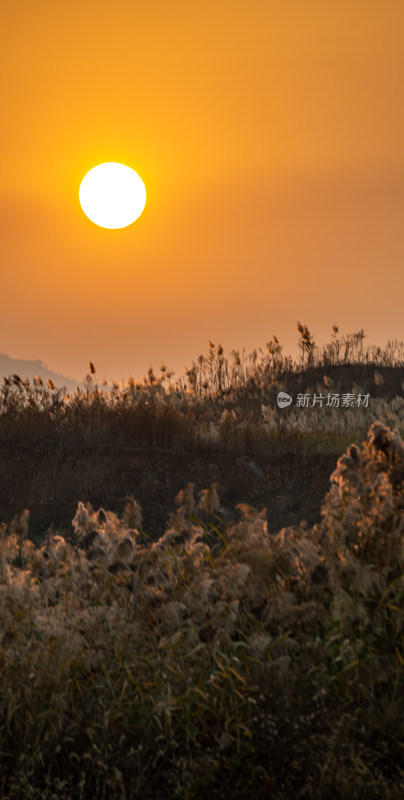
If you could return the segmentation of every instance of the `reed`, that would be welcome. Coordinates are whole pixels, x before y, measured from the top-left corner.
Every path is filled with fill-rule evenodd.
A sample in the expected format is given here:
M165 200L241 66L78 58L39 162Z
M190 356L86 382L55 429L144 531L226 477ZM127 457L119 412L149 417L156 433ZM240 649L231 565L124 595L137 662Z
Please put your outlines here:
M404 789L402 762L403 724L404 448L400 433L374 421L362 443L349 445L331 476L331 487L322 505L320 523L311 528L305 523L270 534L265 510L240 502L235 510L239 518L224 524L220 517L217 483L196 495L192 483L179 492L163 536L156 542L148 541L142 526L142 510L135 498L128 498L123 517L79 501L73 521L74 537L71 543L52 530L39 548L29 540L28 511L0 529L0 792L2 798L112 798L125 797L182 798L265 795L280 798L402 798Z

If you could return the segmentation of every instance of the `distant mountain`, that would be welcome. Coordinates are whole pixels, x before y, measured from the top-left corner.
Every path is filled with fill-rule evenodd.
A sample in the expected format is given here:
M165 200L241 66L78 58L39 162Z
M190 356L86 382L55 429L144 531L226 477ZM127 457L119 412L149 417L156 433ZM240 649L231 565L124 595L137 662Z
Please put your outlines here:
M74 391L78 385L83 389L83 380L79 381L54 372L47 367L41 360L25 360L12 358L0 352L0 385L2 382L2 378L15 374L19 375L22 380L28 378L31 382L33 377L41 377L46 385L46 379L50 378L58 389L65 387L69 391Z

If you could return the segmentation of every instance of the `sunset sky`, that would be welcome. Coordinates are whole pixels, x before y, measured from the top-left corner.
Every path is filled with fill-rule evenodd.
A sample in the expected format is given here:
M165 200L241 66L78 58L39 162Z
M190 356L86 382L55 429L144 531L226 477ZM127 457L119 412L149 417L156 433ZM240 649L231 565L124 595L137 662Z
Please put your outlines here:
M51 369L82 380L92 359L101 378L141 377L151 364L157 372L162 360L181 377L184 367L208 351L208 338L226 350L263 347L276 333L286 353L296 354L297 319L307 325L319 345L328 340L334 322L345 333L365 329L367 343L384 345L389 338L403 340L404 258L404 0L217 0L191 1L22 0L3 6L0 45L2 73L1 176L1 351L15 358L42 359ZM132 167L145 183L148 198L142 216L126 229L107 230L94 225L81 210L78 193L81 180L94 165L113 160Z

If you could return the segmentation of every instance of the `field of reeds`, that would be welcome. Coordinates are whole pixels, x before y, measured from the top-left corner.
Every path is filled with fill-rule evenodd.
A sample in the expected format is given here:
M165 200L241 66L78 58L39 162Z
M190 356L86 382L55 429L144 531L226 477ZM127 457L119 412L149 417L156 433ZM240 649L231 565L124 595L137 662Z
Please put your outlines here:
M403 597L404 593L404 351L402 343L364 350L364 331L340 339L335 325L330 344L318 351L307 328L298 323L300 362L283 357L275 336L265 354L225 358L222 348L209 343L209 355L185 371L186 378L174 384L164 364L157 379L151 368L144 380L106 389L97 385L93 364L84 387L72 395L12 375L3 382L0 403L0 501L4 509L0 540L0 797L5 800L20 798L194 800L198 798L314 798L400 800L404 795L403 749L404 651ZM154 481L153 459L163 459L173 496L161 536L146 523L151 517L129 476L118 495L107 481L95 490L87 476L106 449L111 470L138 457ZM32 511L24 495L40 474L42 483L60 480L80 488L68 524L57 526L53 507L47 507L47 518L38 512L32 536ZM302 483L310 495L313 463L334 464L310 499L318 502L317 522L309 521L302 502L288 524L282 486L272 476L282 459L287 459L290 498ZM368 406L277 408L277 392L370 395ZM192 472L191 463L207 459L209 469ZM276 506L285 510L285 522L276 516ZM87 483L80 484L80 458ZM262 508L264 496L274 504ZM275 480L275 495L267 486Z
M4 378L0 396L0 446L47 444L55 448L85 445L146 445L191 450L230 450L241 453L283 450L285 442L296 450L307 447L312 441L317 450L319 434L325 447L344 441L345 434L363 437L373 416L382 421L403 423L404 343L390 340L386 347L364 347L364 331L339 337L337 325L333 327L332 340L321 349L315 344L307 327L298 323L300 356L296 362L284 355L276 335L266 346L266 352L255 350L248 355L234 350L225 358L222 346L209 342L209 352L184 370L185 376L173 382L173 371L161 363L159 376L150 366L142 381L130 379L107 389L97 383L95 366L90 361L90 372L76 392L66 394L49 380L45 387L41 378L34 378L32 382L17 375ZM342 392L355 394L354 406L343 409L331 407L299 408L294 406L278 410L276 398L279 391L324 394ZM356 407L357 394L369 392L371 397L368 407Z

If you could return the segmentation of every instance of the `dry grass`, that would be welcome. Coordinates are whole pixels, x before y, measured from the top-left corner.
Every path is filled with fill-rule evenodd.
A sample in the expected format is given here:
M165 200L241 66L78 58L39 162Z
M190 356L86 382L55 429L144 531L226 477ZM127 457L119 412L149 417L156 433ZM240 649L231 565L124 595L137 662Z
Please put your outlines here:
M170 515L164 535L156 542L146 542L140 529L143 512L132 497L122 517L80 502L73 520L74 543L52 533L40 548L30 543L27 511L2 528L0 550L0 794L3 800L18 798L181 798L270 796L276 798L361 798L399 800L404 794L402 702L404 698L403 598L404 586L404 448L399 433L375 421L361 447L352 444L340 458L317 527L282 528L275 536L269 534L264 512L239 502L240 521L229 523L221 533L216 523L219 500L215 483L195 497L192 483L177 495L177 510Z
M333 326L332 340L321 349L316 345L307 327L298 323L300 357L294 362L282 353L282 347L275 335L266 347L266 352L254 350L250 355L233 350L226 358L222 347L209 342L209 352L183 371L186 377L172 383L173 372L162 363L158 377L150 366L142 381L129 380L108 390L96 382L96 370L92 362L83 388L66 395L49 381L46 387L39 377L31 382L16 375L5 378L0 391L0 445L28 447L41 443L58 450L86 445L135 445L204 451L213 449L244 454L295 452L345 447L349 441L361 441L374 419L396 427L404 435L404 402L402 396L404 377L404 343L389 342L385 348L364 346L364 331L339 337L337 326ZM371 394L370 407L301 409L294 406L279 410L275 401L279 391L291 392L295 398L300 393L354 392Z

